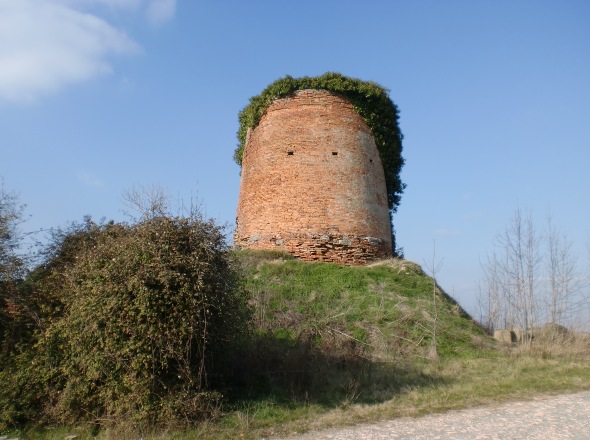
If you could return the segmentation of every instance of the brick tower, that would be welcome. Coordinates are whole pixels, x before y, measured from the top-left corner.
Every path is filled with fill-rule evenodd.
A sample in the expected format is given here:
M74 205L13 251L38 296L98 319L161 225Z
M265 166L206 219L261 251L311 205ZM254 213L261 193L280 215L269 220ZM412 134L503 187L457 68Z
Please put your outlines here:
M284 250L303 260L333 262L348 265L360 265L392 254L392 235L385 178L382 163L371 131L363 119L346 99L330 92L310 89L299 91L287 98L277 99L269 106L256 127L248 132L243 156L241 181L234 244L241 248Z

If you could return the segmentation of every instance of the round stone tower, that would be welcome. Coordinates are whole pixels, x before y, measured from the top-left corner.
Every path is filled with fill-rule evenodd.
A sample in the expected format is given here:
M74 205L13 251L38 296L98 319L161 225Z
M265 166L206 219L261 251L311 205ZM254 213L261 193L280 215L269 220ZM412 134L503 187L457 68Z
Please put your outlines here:
M268 108L256 127L248 132L243 156L241 181L234 244L242 248L284 250L303 260L333 262L349 265L360 265L392 254L392 236L384 171L372 133L365 121L345 98L323 90L300 90L290 97L275 100Z

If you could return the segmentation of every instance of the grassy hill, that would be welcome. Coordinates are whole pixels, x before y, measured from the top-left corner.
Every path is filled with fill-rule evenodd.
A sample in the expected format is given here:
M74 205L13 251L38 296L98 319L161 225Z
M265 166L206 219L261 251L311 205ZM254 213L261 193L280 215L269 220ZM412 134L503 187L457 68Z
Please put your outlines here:
M224 393L224 404L217 409L218 418L182 432L141 432L144 439L223 439L272 437L310 430L400 416L409 416L529 397L537 394L590 388L589 346L575 352L556 352L546 347L538 352L527 352L501 345L488 336L417 264L402 260L388 260L366 267L343 267L332 264L302 262L280 252L240 251L235 253L242 267L244 283L253 315L251 331L239 350L228 354L226 363L212 366L211 384ZM96 437L86 428L57 428L53 431L17 433L24 438L53 439L76 433L80 439L91 438L105 439L136 438L138 433L104 430Z
M344 267L332 264L302 262L282 253L255 251L240 251L238 255L244 270L245 285L253 312L253 338L239 358L234 374L240 385L228 392L235 405L233 415L225 419L226 427L239 430L244 423L244 414L252 414L258 430L278 425L296 423L357 405L376 407L410 391L444 386L450 379L428 365L441 365L449 360L492 359L498 356L495 343L461 308L454 300L445 294L417 264L402 260L388 260L366 267Z
M237 374L243 374L243 388L237 390L233 406L226 408L227 414L210 438L230 438L238 432L242 436L255 438L275 433L298 431L401 415L415 415L529 396L534 393L583 388L590 388L590 369L585 356L554 356L547 352L536 355L513 352L497 343L415 263L402 260L388 260L366 267L343 267L331 264L302 262L282 253L241 251L239 257L244 268L246 285L254 313L254 339L246 352L241 355Z
M468 357L490 347L490 339L453 299L446 295L418 265L404 260L386 260L367 267L344 267L333 264L301 262L283 254L243 251L240 255L246 272L246 287L251 296L251 304L255 312L255 327L260 332L268 332L288 341L308 343L319 349L334 353L349 352L375 362L391 362L419 357L425 358L457 356Z

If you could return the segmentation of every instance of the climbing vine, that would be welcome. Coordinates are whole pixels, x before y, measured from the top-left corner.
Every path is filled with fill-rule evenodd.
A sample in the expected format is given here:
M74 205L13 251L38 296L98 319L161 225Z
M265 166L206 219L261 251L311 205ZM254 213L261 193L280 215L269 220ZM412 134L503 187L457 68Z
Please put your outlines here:
M260 95L250 98L250 102L239 114L240 127L237 134L239 142L234 154L235 161L241 166L247 131L256 127L270 104L275 100L293 95L297 90L312 89L326 90L344 97L352 104L354 108L365 120L372 132L384 169L390 211L395 212L400 201L405 185L400 178L400 173L404 163L402 155L402 135L398 125L398 109L388 96L387 90L378 84L344 76L338 73L330 72L316 77L309 77L295 78L288 76L279 79L266 87Z

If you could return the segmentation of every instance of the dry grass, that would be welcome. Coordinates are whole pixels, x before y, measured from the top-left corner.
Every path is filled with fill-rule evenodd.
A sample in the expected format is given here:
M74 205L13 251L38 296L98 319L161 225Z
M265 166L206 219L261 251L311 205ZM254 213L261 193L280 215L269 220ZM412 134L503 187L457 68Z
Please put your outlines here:
M400 272L405 272L409 268L416 269L421 271L422 270L419 265L410 261L398 258L388 258L386 259L379 260L369 264L365 267L387 266L396 269Z
M530 399L541 394L551 394L577 391L590 389L590 370L588 359L544 359L529 355L509 356L497 359L474 359L467 361L455 361L435 363L424 367L425 374L433 374L439 377L439 383L428 386L410 386L402 388L399 393L380 403L370 405L358 403L321 411L311 406L310 411L316 411L315 416L291 421L273 428L274 433L293 433L368 422L404 416L416 417L425 414L492 404L510 401ZM267 435L268 430L256 430L251 431L252 438Z

